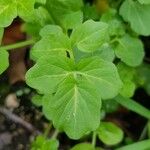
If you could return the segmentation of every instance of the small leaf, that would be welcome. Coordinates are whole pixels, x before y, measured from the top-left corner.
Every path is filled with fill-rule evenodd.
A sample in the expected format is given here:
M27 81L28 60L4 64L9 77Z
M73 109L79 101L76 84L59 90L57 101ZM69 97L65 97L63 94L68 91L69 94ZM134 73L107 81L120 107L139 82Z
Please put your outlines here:
M51 25L47 25L41 30L40 34L42 38L40 41L35 44L31 51L31 55L32 59L36 60L43 56L50 56L55 55L60 56L58 55L65 56L67 55L66 51L70 51L71 49L71 44L69 38L64 34L62 30L59 26Z
M135 91L136 87L135 80L134 82L135 73L135 69L128 66L123 63L119 63L117 66L120 77L123 82L123 86L120 92L121 95L125 97L132 97Z
M9 56L7 51L6 51L2 49L0 49L0 74L1 74L6 70L9 65L8 56Z
M149 20L150 16L150 4L146 5L143 5L141 4L137 1L129 0L125 0L122 5L120 9L120 14L123 18L123 19L131 24L131 28L136 32L139 34L147 36L150 35L150 18ZM144 0L146 1L148 0Z
M98 129L97 130L98 136L101 141L108 145L115 145L119 143L123 138L123 131L118 127L114 124L110 122L101 122L101 123Z
M81 143L74 146L74 147L69 150L95 150L95 149L91 144L87 143Z
M133 67L140 65L142 63L144 55L144 48L142 43L138 38L134 38L126 34L126 35L121 38L117 40L118 43L116 47L115 48L115 52L118 58L119 58L126 64Z
M58 142L56 139L50 139L52 140L47 139L43 136L39 135L41 136L37 136L34 142L33 142L31 146L31 150L58 150L59 143Z
M77 81L72 77L68 77L61 85L60 84L56 93L52 99L49 99L49 114L47 115L51 116L54 126L60 130L61 130L65 131L68 136L73 139L78 139L88 132L91 131L95 130L99 125L100 110L101 106L101 101L97 94L95 89L89 84L87 84L86 80L82 79L77 79Z
M73 47L77 47L80 50L84 52L92 52L98 50L106 41L107 43L108 38L108 34L107 29L108 31L108 25L106 23L100 22L96 22L92 20L89 20L80 25L74 29L71 35L71 39Z
M43 97L42 96L37 94L38 95L33 96L32 99L32 103L37 106L40 107L42 104L42 99Z

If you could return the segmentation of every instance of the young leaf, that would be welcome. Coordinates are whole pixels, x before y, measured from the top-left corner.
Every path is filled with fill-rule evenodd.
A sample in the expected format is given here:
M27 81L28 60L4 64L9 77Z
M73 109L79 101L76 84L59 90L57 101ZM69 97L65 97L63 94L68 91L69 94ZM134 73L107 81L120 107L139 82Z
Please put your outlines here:
M71 44L69 38L64 34L62 30L59 26L51 25L47 25L41 30L40 34L42 38L40 41L35 44L31 51L31 55L32 59L36 60L43 56L50 56L55 55L60 56L58 55L65 56L66 56L66 51L70 51L71 49Z
M56 139L50 139L52 140L47 139L43 136L37 136L35 140L35 142L34 140L31 146L31 150L58 150L59 143L58 142Z
M114 124L110 122L101 122L99 128L97 130L98 136L101 141L108 145L115 145L119 143L123 138L123 131L118 127Z
M120 76L122 81L123 81L123 86L120 92L121 95L125 97L132 97L134 93L136 86L134 80L133 80L135 75L135 71L134 68L132 68L128 66L123 63L119 63L117 66L118 70Z
M9 65L8 58L8 52L2 49L0 49L0 74L1 74L6 70Z
M99 119L100 115L101 101L96 92L95 88L94 88L89 84L87 84L87 81L83 79L77 79L77 82L73 77L69 76L61 85L60 84L57 91L53 98L49 99L49 114L46 114L50 116L51 116L54 126L60 130L61 130L65 131L68 136L73 139L77 139L82 137L85 134L90 131L92 131L96 129L99 125L100 120Z
M150 35L150 27L149 29L150 23L150 4L146 5L143 5L141 4L137 1L129 0L125 0L122 5L120 9L120 14L124 19L126 21L130 23L131 24L131 28L136 32L139 34L147 36Z
M87 143L81 143L74 146L74 147L69 150L95 150L95 149L91 144Z
M133 67L140 65L142 63L144 55L144 48L142 43L138 38L134 38L126 34L126 35L121 38L117 40L118 43L116 47L115 48L115 52L118 58L119 58L126 64Z
M81 12L81 8L83 5L83 4L82 0L67 0L63 1L57 0L47 0L46 5L46 7L50 14L53 19L53 21L54 23L59 25L67 30L68 29L72 29L76 26L82 23L83 17L83 13Z
M150 111L146 108L139 104L133 100L128 98L126 98L120 95L118 95L115 99L118 103L130 110L136 113L137 113L142 116L148 119L150 119Z
M145 140L133 143L134 144L124 146L120 148L115 149L118 150L149 150L150 148L150 140L148 139L149 140Z
M15 4L14 0L0 0L0 27L6 27L10 25L12 23L13 19L17 17L17 11L16 2Z
M92 52L99 49L106 41L107 43L108 38L108 34L107 29L108 31L108 25L106 23L100 22L96 22L92 20L89 20L80 25L74 29L71 35L71 39L73 47L77 47L80 50L84 52Z

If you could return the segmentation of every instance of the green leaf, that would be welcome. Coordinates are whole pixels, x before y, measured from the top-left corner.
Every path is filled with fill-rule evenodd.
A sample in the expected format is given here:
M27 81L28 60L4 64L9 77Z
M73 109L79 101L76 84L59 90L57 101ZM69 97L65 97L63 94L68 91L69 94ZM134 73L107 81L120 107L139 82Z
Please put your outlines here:
M46 2L46 0L36 0L36 3L45 4Z
M31 150L58 150L59 143L58 142L56 139L50 139L52 140L47 139L43 136L39 135L41 136L37 136L35 140L35 142L34 140L31 146Z
M35 44L31 51L31 55L32 59L36 60L43 56L50 56L55 55L60 56L58 55L65 56L67 55L66 51L70 51L71 49L71 44L69 38L64 34L62 30L59 26L51 25L47 25L41 30L40 34L42 38L40 41Z
M110 62L105 61L101 59L98 57L90 57L92 58L83 59L80 61L77 67L77 69L81 75L87 79L87 83L93 84L91 85L96 88L99 94L101 95L102 99L108 99L113 97L117 95L122 86L122 83L119 76L116 68L114 64Z
M95 150L95 149L91 144L87 143L81 143L74 146L74 147L69 150Z
M6 51L2 49L0 49L0 74L1 74L6 70L9 65L8 56L9 56L7 51Z
M62 0L64 1L56 0L48 0L46 4L46 7L50 14L53 19L53 21L54 23L59 25L67 30L67 29L71 29L78 25L82 23L83 17L83 13L81 12L81 8L83 5L83 4L82 0Z
M22 0L16 0L17 4L17 8L18 16L22 18L24 20L28 22L33 21L34 9L35 0L26 0L28 1Z
M114 9L108 9L108 11L107 11L102 15L100 20L103 22L104 22L108 23L109 27L108 29L109 31L110 36L118 36L122 35L121 36L125 34L125 31L122 20L121 19L117 14L117 11Z
M13 19L17 17L17 11L16 2L15 4L14 0L0 0L0 27L6 27L10 25L12 23Z
M119 63L117 66L120 77L123 82L123 86L120 92L121 95L125 97L132 97L135 91L136 87L136 85L134 81L135 73L135 69L128 66L123 63Z
M108 37L107 31L108 29L108 25L106 23L100 22L96 22L92 20L89 20L80 25L74 29L71 35L71 39L73 47L77 47L80 50L84 52L92 52L99 49L106 41L107 43Z
M114 124L110 122L101 122L99 128L97 130L98 136L100 140L104 143L108 145L115 145L122 141L123 137L123 132L119 127Z
M137 0L142 4L150 4L150 0Z
M74 80L73 77L68 77L61 85L60 84L56 93L52 99L49 99L49 114L47 115L51 116L54 126L60 130L61 130L65 131L68 136L73 139L78 139L88 132L91 131L95 130L99 125L100 120L99 119L100 115L101 101L97 94L95 89L89 84L87 84L87 81L78 77L76 77L80 79Z
M150 25L150 4L148 5L143 5L141 4L137 1L129 0L125 0L122 5L120 9L120 14L123 18L126 21L130 23L132 29L139 34L147 36L150 35L150 27L149 29Z
M71 72L73 67L73 63L69 58L65 58L56 56L50 56L46 57L42 57L36 64L36 65L29 70L26 75L26 83L30 85L32 87L38 90L42 93L49 93L54 92L56 87L68 76L70 71Z
M149 150L150 148L150 140L148 139L149 140L144 140L139 142L135 142L134 144L124 146L120 148L115 149L118 150Z
M118 103L130 110L148 119L150 119L150 111L146 108L139 104L133 100L128 98L126 98L120 95L118 95L115 99Z
M140 65L142 63L144 55L144 48L142 42L137 38L132 37L126 34L126 35L121 38L117 40L118 43L116 47L115 48L115 52L118 58L119 58L126 64L130 66L134 66L133 67Z

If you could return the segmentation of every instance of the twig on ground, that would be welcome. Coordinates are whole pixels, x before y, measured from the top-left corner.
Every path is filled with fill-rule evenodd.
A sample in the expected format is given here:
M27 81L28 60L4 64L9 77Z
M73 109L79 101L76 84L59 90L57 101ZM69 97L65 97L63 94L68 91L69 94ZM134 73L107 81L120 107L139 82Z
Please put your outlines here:
M36 127L34 127L28 122L24 120L18 116L14 114L10 111L7 109L3 107L0 107L0 113L7 117L9 119L18 124L19 124L28 130L28 131L33 132L37 135L41 134L41 132L36 129L34 128Z

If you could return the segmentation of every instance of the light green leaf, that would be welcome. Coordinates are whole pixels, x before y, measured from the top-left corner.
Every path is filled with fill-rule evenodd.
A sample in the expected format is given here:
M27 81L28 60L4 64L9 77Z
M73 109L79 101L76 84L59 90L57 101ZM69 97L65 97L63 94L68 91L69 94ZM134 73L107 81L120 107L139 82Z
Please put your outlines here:
M77 67L77 69L81 75L87 79L87 83L93 84L91 85L96 88L99 94L101 95L102 99L108 99L113 97L117 95L122 86L122 83L119 76L116 68L114 64L113 66L113 63L109 62L103 60L98 57L90 57L92 58L83 59L80 61Z
M108 38L108 34L107 29L108 31L108 25L106 23L100 22L96 22L92 20L89 20L80 25L74 29L71 35L71 39L73 47L77 47L80 50L84 52L92 52L99 49L106 41L107 43Z
M0 0L0 27L6 27L10 25L12 23L13 19L17 17L17 11L16 2L15 4L14 0Z
M18 16L22 18L24 20L28 22L33 21L34 9L35 0L30 0L24 1L26 0L17 0L17 6Z
M149 140L145 140L137 142L136 142L133 144L127 145L120 148L114 149L117 150L149 150L150 148L150 140L148 139Z
M137 0L142 4L150 4L150 0Z
M36 60L43 56L48 56L55 55L60 56L58 55L65 56L67 55L66 51L70 51L71 49L71 44L69 38L64 34L62 30L59 26L51 25L47 25L41 30L40 34L42 38L40 41L35 44L31 51L31 55L32 59Z
M134 66L133 67L140 65L142 63L144 55L144 48L142 42L137 38L132 37L126 34L126 35L121 38L117 40L118 43L116 47L115 48L115 52L118 58L119 58L126 64L130 66Z
M97 130L98 136L101 141L108 145L115 145L119 143L123 138L123 132L119 127L114 124L110 122L101 122L99 128Z
M136 113L137 113L142 116L148 119L150 119L150 111L146 108L140 104L133 100L122 96L120 95L118 95L115 99L118 103L130 110Z
M117 66L120 77L123 82L123 86L120 92L121 95L125 97L132 97L136 88L136 85L134 81L135 73L135 69L128 66L123 63L119 63Z
M123 18L123 19L131 24L131 28L136 32L139 34L147 36L150 35L150 27L149 29L150 25L150 4L146 5L143 5L141 4L137 1L129 0L125 0L122 5L120 9L120 14Z
M0 49L0 74L1 74L6 70L9 65L8 58L8 52L2 49Z
M48 0L46 3L46 7L50 14L53 19L53 21L54 23L59 25L67 30L67 29L71 29L78 25L82 23L83 17L83 15L81 11L81 6L82 8L83 4L82 0L62 0L64 1L56 0Z
M59 142L55 139L50 139L52 140L47 139L43 136L39 135L41 136L37 136L35 140L35 142L34 140L31 146L31 150L58 150Z
M88 82L84 79L79 79L81 78L77 76L77 80L73 79L73 77L69 76L61 85L60 84L56 93L52 99L48 99L50 100L49 110L49 114L47 115L51 116L54 126L60 130L61 130L65 131L68 136L73 139L78 139L88 132L94 130L98 127L100 122L99 118L100 116L101 100L96 92L95 88L94 88L89 84L86 83Z
M108 29L109 31L110 36L117 36L115 35L119 36L121 35L121 36L125 34L125 31L122 20L121 19L118 15L116 10L114 9L108 9L108 11L107 11L102 15L100 20L103 22L104 22L108 23L109 27Z
M52 57L47 56L49 57L42 57L36 64L36 65L29 70L26 75L26 83L30 85L32 87L38 90L43 93L50 93L55 91L55 89L58 85L60 83L66 78L70 71L71 73L73 66L73 65L72 61L70 59L56 56L50 56Z
M81 143L74 146L74 147L69 150L95 150L95 149L91 144L87 143Z

